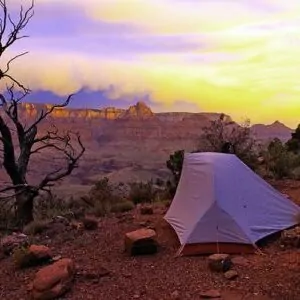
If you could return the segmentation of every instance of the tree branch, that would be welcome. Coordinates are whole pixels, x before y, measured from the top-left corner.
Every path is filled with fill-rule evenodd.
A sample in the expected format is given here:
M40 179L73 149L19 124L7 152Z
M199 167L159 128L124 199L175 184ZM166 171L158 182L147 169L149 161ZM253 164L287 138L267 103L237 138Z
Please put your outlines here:
M52 114L53 111L58 108L63 108L67 106L68 106L69 102L70 102L72 97L73 97L73 94L72 94L70 95L69 95L66 101L61 104L56 104L51 107L51 108L46 111L42 110L39 116L36 120L26 131L26 133L30 131L35 127L49 115Z
M85 151L85 147L83 145L81 141L81 138L79 134L75 134L80 149L78 154L75 154L74 151L73 147L70 142L71 141L70 136L70 134L68 133L66 141L65 147L60 147L56 145L52 144L50 145L59 152L62 152L65 157L67 161L67 166L64 171L63 168L59 168L59 169L52 172L45 176L45 177L41 182L38 188L41 189L50 185L48 184L53 182L58 181L71 174L74 169L78 167L78 162L80 158L81 158Z
M23 6L21 6L17 20L13 20L13 19L9 13L6 0L0 0L0 6L3 12L2 18L0 21L0 58L5 51L17 41L24 38L29 37L26 35L21 35L21 33L25 28L28 24L34 14L34 1L32 0L30 5L28 9L24 10ZM0 70L0 79L7 78L17 85L21 89L28 92L30 90L9 74L10 69L10 65L13 61L29 52L24 52L17 55L12 58L6 63L6 71Z

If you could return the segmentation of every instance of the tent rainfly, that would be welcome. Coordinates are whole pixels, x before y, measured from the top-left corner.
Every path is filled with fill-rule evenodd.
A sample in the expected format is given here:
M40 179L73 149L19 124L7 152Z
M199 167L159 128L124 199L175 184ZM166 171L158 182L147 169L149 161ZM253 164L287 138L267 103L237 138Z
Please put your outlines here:
M281 194L254 172L233 154L213 153L208 152L204 153L185 153L181 176L175 196L169 209L164 217L176 232L181 245L178 255L188 255L218 253L253 253L257 249L256 242L272 234L297 225L297 217L300 213L300 207Z

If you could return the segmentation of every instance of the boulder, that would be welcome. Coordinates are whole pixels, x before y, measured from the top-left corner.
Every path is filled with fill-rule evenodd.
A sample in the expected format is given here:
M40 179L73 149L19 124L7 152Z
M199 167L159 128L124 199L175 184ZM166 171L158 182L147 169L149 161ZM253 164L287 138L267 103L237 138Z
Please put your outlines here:
M232 263L232 262L229 255L227 254L213 254L208 257L208 265L211 270L215 272L226 272L231 269Z
M157 248L158 246L156 238L157 238L156 232L154 230L145 228L142 228L135 231L130 232L125 234L125 251L131 255L153 254L157 252Z
M41 245L32 245L28 248L20 248L16 249L13 255L15 265L20 268L24 268L33 266L41 264L47 262L51 260L52 256L50 249L48 247Z
M5 254L5 255L9 255L13 253L14 249L22 247L26 247L29 245L29 241L28 236L22 233L14 233L11 235L6 236L0 240L0 248L1 252Z
M71 289L72 284L75 274L75 267L74 262L70 259L65 258L58 261L51 265L45 267L38 271L36 274L31 287L32 291L32 298L38 300L49 300L57 298L63 295Z

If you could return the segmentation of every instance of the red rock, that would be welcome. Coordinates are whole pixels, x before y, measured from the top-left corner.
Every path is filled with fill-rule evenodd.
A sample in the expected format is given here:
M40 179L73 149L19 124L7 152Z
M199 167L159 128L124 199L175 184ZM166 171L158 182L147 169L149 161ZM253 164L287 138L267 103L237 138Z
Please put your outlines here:
M147 254L153 254L157 252L157 246L156 233L155 231L151 229L142 228L135 231L130 232L125 235L125 251L130 254L132 255Z
M47 259L52 257L51 250L50 251L49 247L42 245L31 245L28 250L28 253L34 256L35 258L39 260L42 259Z
M227 254L213 254L208 257L208 264L210 269L215 272L224 272L228 271L231 267L232 263L229 255Z
M17 268L25 268L38 265L46 262L50 260L52 256L49 248L45 246L41 245L32 245L28 248L21 248L15 249L13 255L14 263Z
M61 259L53 264L45 267L38 271L36 274L32 284L32 295L33 299L40 300L47 300L54 299L61 296L67 292L71 288L72 282L74 278L75 272L75 267L74 262L70 259Z

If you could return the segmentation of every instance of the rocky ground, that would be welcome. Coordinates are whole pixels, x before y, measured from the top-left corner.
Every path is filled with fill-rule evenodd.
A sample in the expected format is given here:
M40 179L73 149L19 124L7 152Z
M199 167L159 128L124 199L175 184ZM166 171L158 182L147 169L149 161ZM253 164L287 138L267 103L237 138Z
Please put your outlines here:
M157 207L152 215L141 215L137 209L133 212L99 220L98 228L93 230L86 230L65 224L59 220L43 233L34 237L31 242L48 246L51 250L54 256L72 259L76 265L77 273L71 289L62 299L70 299L74 300L85 299L147 299L151 300L184 299L202 299L200 294L212 290L216 294L221 293L221 299L234 300L250 299L265 300L269 299L292 300L300 299L300 249L289 249L281 247L279 241L274 241L263 248L263 254L248 255L233 257L233 269L237 271L238 277L232 280L226 279L223 273L212 272L208 267L207 257L174 257L178 245L171 232L162 220L165 208ZM12 257L4 257L0 262L0 299L29 299L31 284L37 272L42 266L22 269L15 269ZM153 255L132 257L124 252L124 234L128 232L148 225L156 229L160 245L158 253ZM285 184L285 193L292 191L293 196L300 193Z

